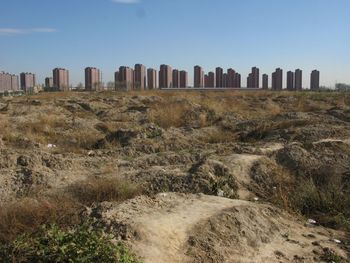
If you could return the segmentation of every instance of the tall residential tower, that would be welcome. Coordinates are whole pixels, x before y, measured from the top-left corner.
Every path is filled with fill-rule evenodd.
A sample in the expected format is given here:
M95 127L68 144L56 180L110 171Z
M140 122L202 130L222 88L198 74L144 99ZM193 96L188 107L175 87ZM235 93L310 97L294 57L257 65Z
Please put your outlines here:
M61 68L55 68L53 71L53 83L54 87L61 91L69 91L70 87L69 86L69 71L65 69Z
M172 76L172 70L171 66L162 64L160 67L159 76L159 88L162 89L171 88L173 87Z
M100 91L102 88L101 74L100 70L94 67L88 67L86 68L85 69L85 89L88 91Z
M315 91L319 90L320 86L320 72L317 70L313 70L311 74L310 85L310 89L314 91Z

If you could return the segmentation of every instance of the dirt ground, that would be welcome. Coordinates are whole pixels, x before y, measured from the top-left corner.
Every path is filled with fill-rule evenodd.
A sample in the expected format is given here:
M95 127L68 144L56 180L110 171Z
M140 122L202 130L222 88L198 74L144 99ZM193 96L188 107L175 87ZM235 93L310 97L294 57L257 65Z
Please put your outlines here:
M171 193L162 193L153 198L141 197L117 206L105 203L95 208L92 214L103 219L105 224L110 226L115 225L117 230L120 225L127 226L128 241L135 252L146 262L321 262L326 250L346 258L346 252L332 240L345 238L343 233L315 226L302 220L293 218L289 215L269 205L241 200L235 200L200 194L195 195Z
M158 92L120 93L107 92L103 93L51 93L15 98L0 98L0 203L5 204L32 194L63 193L72 185L91 178L117 177L139 185L145 190L143 195L124 202L97 202L90 206L82 217L100 222L119 240L124 240L144 262L349 262L348 228L350 216L348 207L350 190L350 95L337 93L206 92ZM316 224L307 223L309 218L315 220Z

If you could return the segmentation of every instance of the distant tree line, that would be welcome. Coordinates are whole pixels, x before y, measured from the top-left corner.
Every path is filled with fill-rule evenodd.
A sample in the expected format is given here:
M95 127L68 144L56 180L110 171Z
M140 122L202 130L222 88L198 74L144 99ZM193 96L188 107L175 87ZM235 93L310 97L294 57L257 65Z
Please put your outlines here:
M349 92L350 90L350 85L348 84L341 83L337 83L335 87L337 91L341 91L345 92L343 91Z

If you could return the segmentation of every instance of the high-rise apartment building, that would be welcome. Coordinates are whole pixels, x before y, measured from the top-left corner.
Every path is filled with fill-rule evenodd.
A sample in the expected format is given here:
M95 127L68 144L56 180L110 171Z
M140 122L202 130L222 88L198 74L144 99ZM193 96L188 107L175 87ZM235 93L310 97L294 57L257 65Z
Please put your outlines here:
M201 67L197 65L197 66L194 67L194 88L203 88L204 86L204 72L202 68L203 67Z
M225 88L227 88L228 82L228 77L227 73L224 73L223 76L223 82L222 80L223 84L222 87Z
M19 89L19 79L18 75L11 74L3 72L0 72L0 92L11 91L18 91Z
M18 91L19 89L19 79L18 75L16 75L12 74L11 77L11 90L14 91Z
M45 79L45 87L48 89L53 87L54 86L53 82L53 78L49 77L48 77L46 78Z
M235 88L241 88L241 75L238 73L236 73L235 76Z
M180 88L187 88L188 86L188 72L183 70L184 71L180 71Z
M157 70L155 69L149 68L147 71L147 75L148 89L157 89Z
M295 79L294 83L295 87L295 90L300 91L303 89L302 84L302 70L298 69L295 72Z
M204 87L208 87L209 83L209 78L208 74L205 74L204 77Z
M274 73L272 73L272 90L282 90L283 88L283 70L279 68L278 67Z
M253 78L252 80L253 76L252 78L252 73L249 73L248 77L247 78L247 88L252 88L253 86Z
M114 78L115 90L119 90L120 88L119 73L118 69L114 74Z
M217 67L216 70L216 88L222 88L224 86L223 83L223 69L221 67Z
M260 77L259 68L255 67L253 67L251 73L248 75L247 80L247 88L259 88L260 84Z
M208 82L206 86L206 87L211 88L215 88L215 73L213 72L209 72L208 75Z
M173 88L180 88L180 74L179 70L175 69L174 69L172 74L173 84Z
M235 88L236 86L236 79L235 81L236 74L235 70L234 70L231 68L227 70L227 87L230 88Z
M159 77L159 87L162 89L171 88L173 87L172 78L172 68L168 65L164 65L164 64L160 66Z
M266 90L268 89L268 75L267 74L263 74L262 77L262 88Z
M136 64L134 68L135 68L134 73L134 89L139 90L145 90L146 86L146 68L144 65L140 64Z
M53 79L54 87L61 91L69 91L70 87L69 86L69 71L65 69L61 68L55 68L53 71Z
M101 74L100 70L94 67L89 67L85 68L85 89L88 91L98 91L102 89L102 83Z
M288 71L287 74L287 90L289 91L291 91L295 90L294 81L295 75L294 77L294 72L290 71Z
M118 75L118 82L117 89L128 91L134 90L134 70L131 68L126 66L122 66L119 68Z
M252 88L259 88L260 86L260 77L259 68L255 67L253 67L252 70Z
M35 74L31 73L21 73L20 76L21 89L25 92L28 92L36 86L36 78Z
M11 75L9 73L1 72L0 73L0 92L10 91L12 87L11 82Z
M317 70L313 70L311 74L310 85L310 89L314 91L315 91L319 90L320 86L320 72Z

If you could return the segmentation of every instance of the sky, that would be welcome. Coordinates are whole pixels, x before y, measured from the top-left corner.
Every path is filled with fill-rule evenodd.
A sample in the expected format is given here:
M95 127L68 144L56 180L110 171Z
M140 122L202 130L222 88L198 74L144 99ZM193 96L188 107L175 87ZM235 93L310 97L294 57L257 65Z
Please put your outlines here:
M98 67L103 71L103 82L113 81L113 74L121 65L132 66L137 63L142 63L148 67L159 68L159 64L170 64L173 68L189 70L190 85L193 78L193 66L201 65L207 73L219 65L225 69L231 67L242 74L242 81L245 85L247 75L253 66L258 66L261 73L271 74L275 68L280 67L287 71L299 68L303 70L304 86L309 87L309 74L314 69L321 70L321 85L332 86L337 82L350 83L350 0L177 0L0 0L0 69L11 73L30 72L36 73L39 82L43 82L44 78L52 75L52 68L63 67L70 70L70 78L73 85L84 81L84 68L88 66Z

